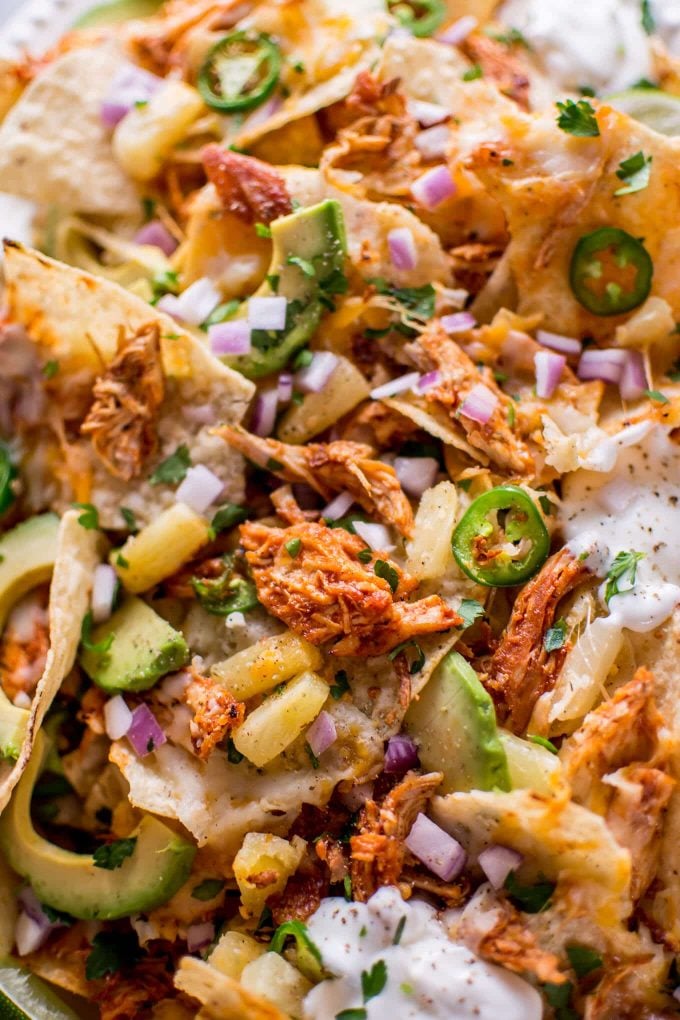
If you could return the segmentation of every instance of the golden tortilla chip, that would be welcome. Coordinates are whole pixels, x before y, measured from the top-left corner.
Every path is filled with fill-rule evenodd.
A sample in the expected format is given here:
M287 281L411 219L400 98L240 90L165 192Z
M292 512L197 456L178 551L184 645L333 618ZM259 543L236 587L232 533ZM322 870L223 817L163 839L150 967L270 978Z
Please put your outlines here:
M222 973L204 961L191 957L182 957L175 978L175 984L182 991L201 1002L203 1006L199 1016L216 1020L290 1020L287 1016L274 1005L248 991L236 981Z

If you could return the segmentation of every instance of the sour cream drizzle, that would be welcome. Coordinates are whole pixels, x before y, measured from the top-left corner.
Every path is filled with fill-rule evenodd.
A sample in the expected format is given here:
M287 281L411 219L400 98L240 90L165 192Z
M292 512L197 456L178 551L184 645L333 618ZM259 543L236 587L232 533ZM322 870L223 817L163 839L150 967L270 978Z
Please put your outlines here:
M397 889L385 887L379 890L366 904L352 903L336 898L326 899L308 922L309 935L321 951L325 969L337 976L318 985L305 997L304 1020L331 1020L344 1010L365 1008L368 1020L513 1020L540 1020L542 1013L541 997L528 983L501 968L487 964L460 943L452 942L432 906L418 901L404 902ZM380 992L365 1002L362 987L361 974L370 972L381 960L386 967L386 983ZM400 927L401 936L396 946L393 941Z

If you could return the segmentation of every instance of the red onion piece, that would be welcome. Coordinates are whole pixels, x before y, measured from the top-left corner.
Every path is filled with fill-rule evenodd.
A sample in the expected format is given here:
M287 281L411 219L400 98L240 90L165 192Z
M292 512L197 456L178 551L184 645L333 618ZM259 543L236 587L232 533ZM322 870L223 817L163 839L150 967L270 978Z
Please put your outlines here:
M441 165L427 171L414 181L411 186L411 192L413 196L425 209L432 210L454 195L457 189L447 166Z
M624 400L633 400L642 396L646 390L651 388L648 380L643 356L640 351L630 349L626 352L628 356L624 364L619 385L621 395Z
M202 404L200 405L187 405L182 408L182 415L190 422L200 425L209 425L214 423L216 419L215 411L211 404Z
M160 220L152 220L141 228L137 233L134 238L135 243L141 245L149 245L157 247L168 257L172 255L178 246L178 242L167 229Z
M419 765L418 751L415 742L407 734L398 734L389 738L384 760L384 772L388 774L403 775L411 769Z
M281 330L285 328L286 321L287 299L283 296L264 296L262 297L251 297L248 301L248 322L251 329L272 330Z
M566 365L566 356L550 351L540 351L535 354L534 359L536 375L536 395L542 399L550 399L557 388Z
M398 270L413 270L417 263L417 251L412 232L408 227L397 227L388 232L387 239L391 262L394 268Z
M147 704L143 703L133 710L131 725L126 735L139 757L145 757L166 742L167 738Z
M102 123L108 127L115 127L138 102L147 101L163 84L163 79L154 75L131 63L125 62L116 73L102 102L100 113Z
M330 379L338 364L338 356L325 350L313 354L310 364L299 370L294 377L295 387L303 393L317 393L322 391Z
M105 727L107 735L112 741L118 740L127 734L132 723L133 714L124 699L121 695L116 695L108 700L105 704L103 709L104 715Z
M333 521L343 517L349 510L354 503L354 496L350 493L345 491L340 493L330 502L324 508L321 512L322 518Z
M208 946L215 939L215 925L211 922L208 921L191 925L187 929L187 949L189 953L193 953L198 952Z
M208 337L212 353L217 356L232 355L244 355L251 352L251 327L244 318L211 325L208 329Z
M445 157L451 140L451 133L448 125L440 124L420 131L414 138L414 144L425 161L434 161Z
M577 370L578 377L582 380L598 379L607 382L619 384L627 356L628 352L622 349L606 348L608 349L589 348L582 355Z
M157 302L157 307L179 321L192 325L198 326L205 321L220 302L221 298L220 292L209 278L205 277L194 282L178 296L166 294Z
M384 525L360 521L354 521L353 525L356 532L367 544L372 550L377 551L389 552L395 548L388 528Z
M281 403L288 403L292 399L293 391L293 375L289 372L283 372L279 375L277 388L278 398Z
M197 465L188 469L185 477L175 493L176 501L183 503L199 514L203 514L218 498L224 487L224 482L209 469L203 465Z
M321 711L306 733L306 740L314 755L318 757L328 749L334 743L337 738L337 732L334 720L330 714L325 711Z
M109 619L118 586L118 580L115 570L108 564L100 564L95 567L91 597L91 605L93 623L100 623Z
M443 329L450 335L468 331L474 328L477 324L475 317L470 312L459 312L446 315L441 317L440 322Z
M421 375L417 372L411 372L390 381L375 388L370 392L370 396L374 399L381 399L386 397L390 397L402 392L413 389L418 383Z
M14 937L18 956L22 957L34 952L44 944L50 933L51 928L48 921L46 926L37 921L26 912L21 911L18 916L14 931Z
M432 486L439 470L439 463L434 457L396 457L394 463L394 469L398 479L406 493L415 497L419 497Z
M443 43L453 45L457 45L464 41L471 32L477 27L478 19L472 15L465 15L458 19L436 36L437 41Z
M463 402L459 410L460 414L481 424L486 424L490 419L498 404L498 398L485 384L479 383L472 388Z
M422 375L415 386L415 391L420 394L427 392L430 389L439 384L441 378L441 374L439 370L433 370Z
M536 330L536 340L543 346L566 355L580 356L582 349L582 343L578 339L557 334L543 330Z
M444 881L451 881L459 875L465 865L466 853L460 843L433 822L424 813L419 813L405 841L407 847L427 868Z
M407 104L408 112L425 128L440 124L451 116L450 112L442 105L426 101L414 99L408 99Z
M498 845L492 845L479 854L478 861L480 867L495 890L503 887L509 874L517 869L523 860L523 855L509 847Z
M17 898L25 913L42 927L48 927L51 923L44 910L35 892L32 887L27 885L22 887Z
M254 433L261 437L266 437L271 435L275 425L278 403L278 394L277 389L271 388L260 392L256 398L251 421L251 428Z

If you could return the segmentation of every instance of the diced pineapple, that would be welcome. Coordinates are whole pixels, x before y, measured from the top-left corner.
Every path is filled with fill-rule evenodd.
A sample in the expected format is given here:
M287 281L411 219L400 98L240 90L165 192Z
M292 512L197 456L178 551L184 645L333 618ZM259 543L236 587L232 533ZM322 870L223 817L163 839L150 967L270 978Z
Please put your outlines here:
M328 686L318 674L308 671L290 681L282 691L274 693L248 715L242 725L233 732L233 741L236 749L258 767L264 766L289 746L318 715L329 693Z
M320 668L323 660L319 650L302 638L289 631L283 634L262 639L252 646L213 666L210 674L227 688L240 701L268 691L279 684L306 670Z
M174 573L198 551L209 539L210 530L208 522L186 505L178 502L160 514L153 522L142 529L137 535L131 536L121 548L112 550L110 561L116 570L125 588L135 594L143 592Z
M208 962L217 969L229 977L239 981L244 967L251 963L264 953L266 949L264 945L245 933L234 931L227 931L221 937L208 958Z
M458 500L455 486L450 482L444 481L424 492L415 519L414 539L407 546L408 556L407 571L420 580L437 578L443 575L452 562L451 536L455 525Z
M506 754L512 789L527 788L542 794L552 793L560 780L562 769L559 758L549 750L533 742L521 738L503 729L499 729L498 734Z
M259 917L268 897L283 890L289 878L297 869L305 850L305 841L296 836L290 841L268 833L248 833L233 862L234 875L241 894L242 905L241 912L244 917Z
M176 79L166 79L164 85L143 105L135 107L120 121L113 135L113 149L115 157L122 167L133 179L141 181L151 180L159 173L166 158L174 146L183 140L189 127L206 110L198 90Z
M249 992L263 997L283 1011L287 1017L300 1017L303 1013L303 1000L313 985L290 963L277 953L268 952L245 967L241 976L241 983Z
M301 404L292 406L283 418L278 428L277 435L283 442L299 444L303 443L335 423L369 395L370 387L361 372L347 358L339 357L338 362L329 379L320 392L306 394Z

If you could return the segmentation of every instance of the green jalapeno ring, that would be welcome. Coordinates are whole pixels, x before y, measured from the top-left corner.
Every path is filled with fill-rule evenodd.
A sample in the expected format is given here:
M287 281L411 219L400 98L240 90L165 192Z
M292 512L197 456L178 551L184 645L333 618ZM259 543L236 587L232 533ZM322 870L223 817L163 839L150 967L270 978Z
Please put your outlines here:
M388 0L388 6L390 10L397 18L401 24L417 37L427 37L433 35L446 18L446 5L444 0Z
M572 254L569 273L570 286L578 302L589 311L598 316L618 315L628 312L639 306L647 297L651 288L653 273L653 262L643 243L624 230L614 227L602 227L581 237L575 246ZM607 283L602 255L606 255L616 270L628 285L626 289L614 279Z
M507 587L523 583L538 571L549 555L550 538L542 517L534 502L520 487L508 484L496 487L480 495L465 512L452 534L452 551L458 565L472 580L489 587ZM506 511L508 515L504 524L505 538L511 542L518 542L525 538L531 541L531 550L517 560L504 553L480 564L476 554L475 543L478 538L487 538L493 530L487 516L494 511Z
M17 475L17 471L15 466L11 460L9 451L7 447L4 443L0 443L0 514L4 513L14 501L15 497L12 488L11 483Z
M210 50L199 71L197 82L198 89L205 103L213 109L229 113L250 110L264 102L271 94L278 82L281 64L281 52L276 43L266 34L238 31L221 38ZM241 80L233 83L238 86L238 91L228 91L226 95L222 92L227 75L219 71L220 63L235 62L245 49L247 44L253 48L253 61L243 61L245 70L242 69ZM245 91L253 74L259 73L263 67L260 79L251 91ZM251 75L245 75L249 62L252 66ZM236 51L230 62L228 54L229 49Z

